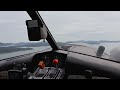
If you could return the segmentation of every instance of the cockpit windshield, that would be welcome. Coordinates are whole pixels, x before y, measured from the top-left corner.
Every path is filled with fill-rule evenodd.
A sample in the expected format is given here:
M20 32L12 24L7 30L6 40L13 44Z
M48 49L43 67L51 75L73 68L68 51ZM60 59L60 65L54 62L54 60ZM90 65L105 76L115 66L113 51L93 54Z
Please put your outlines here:
M120 60L119 54L120 54L120 27L120 12L118 11L39 11L40 14L45 23L46 24L58 45L59 45L63 50L63 45L66 46L68 45L70 47L72 46L72 48L65 48L64 49L71 51L82 53L88 55L96 56L97 54L95 53L99 52L99 49L101 46L106 49L103 49L104 53L102 58L111 59L115 59ZM42 40L38 42L32 42L28 40L27 29L25 21L31 19L27 12L25 11L0 11L0 59L2 59L17 56L22 54L26 54L35 52L42 51L49 48L52 49L46 39L46 43ZM75 48L73 47L78 47L76 46L80 46L82 47ZM109 58L110 55L113 58Z
M39 11L40 14L44 20L51 32L56 41L63 44L72 44L83 45L97 49L100 47L98 46L104 46L105 48L105 53L109 55L110 55L112 50L115 48L119 48L120 46L120 12L118 11ZM85 50L86 49L82 48L78 50L84 52L82 53L90 54L92 53L89 53L89 49ZM107 58L106 56L105 58Z

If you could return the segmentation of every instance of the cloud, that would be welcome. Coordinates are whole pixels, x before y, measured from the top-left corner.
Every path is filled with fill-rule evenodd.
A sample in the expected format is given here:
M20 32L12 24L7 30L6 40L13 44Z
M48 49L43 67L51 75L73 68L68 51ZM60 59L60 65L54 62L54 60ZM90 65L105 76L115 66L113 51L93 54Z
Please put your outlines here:
M111 40L120 40L120 11L40 11L40 14L47 25L56 41L61 41L78 40L102 40L106 39ZM27 31L25 21L31 19L25 11L0 11L0 42L3 41L10 42L28 41L27 35Z
M120 12L118 11L71 11L51 12L47 11L49 12L44 11L46 12L42 11L44 12L40 12L42 16L46 22L46 23L50 29L51 33L52 31L54 36L57 40L65 41L66 38L66 41L70 39L71 40L80 39L87 40L91 39L92 40L102 40L100 39L118 40L118 35L120 40L120 35L119 37L120 31Z

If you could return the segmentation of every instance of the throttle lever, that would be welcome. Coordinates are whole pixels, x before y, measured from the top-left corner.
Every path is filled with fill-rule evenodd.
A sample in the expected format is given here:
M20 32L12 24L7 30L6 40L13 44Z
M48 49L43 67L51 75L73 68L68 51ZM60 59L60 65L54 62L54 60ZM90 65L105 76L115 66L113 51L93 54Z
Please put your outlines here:
M56 69L58 69L58 65L59 61L58 59L54 59L53 62L56 67Z

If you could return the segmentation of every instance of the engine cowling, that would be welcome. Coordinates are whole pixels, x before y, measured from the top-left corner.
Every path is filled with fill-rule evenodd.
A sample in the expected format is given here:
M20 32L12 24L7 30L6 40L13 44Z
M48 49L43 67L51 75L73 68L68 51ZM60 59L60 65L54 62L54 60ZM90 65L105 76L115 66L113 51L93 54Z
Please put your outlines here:
M116 61L120 61L120 47L117 47L115 48L110 51L110 55L112 59Z

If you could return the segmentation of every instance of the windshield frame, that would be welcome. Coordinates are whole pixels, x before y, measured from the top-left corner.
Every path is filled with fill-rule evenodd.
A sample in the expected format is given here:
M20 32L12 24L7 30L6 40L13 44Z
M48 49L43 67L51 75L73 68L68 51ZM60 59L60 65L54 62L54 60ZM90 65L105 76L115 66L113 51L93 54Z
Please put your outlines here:
M26 11L33 21L34 20L38 20L40 24L42 24L44 28L46 28L48 34L46 39L54 51L55 50L60 50L60 48L55 40L52 35L50 31L44 21L40 15L41 14L37 11Z

